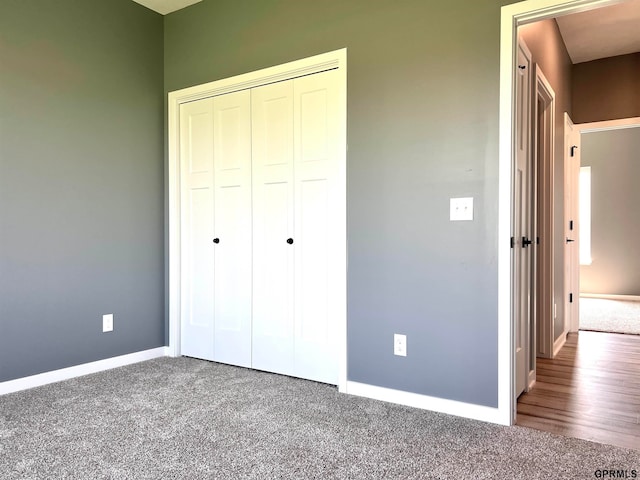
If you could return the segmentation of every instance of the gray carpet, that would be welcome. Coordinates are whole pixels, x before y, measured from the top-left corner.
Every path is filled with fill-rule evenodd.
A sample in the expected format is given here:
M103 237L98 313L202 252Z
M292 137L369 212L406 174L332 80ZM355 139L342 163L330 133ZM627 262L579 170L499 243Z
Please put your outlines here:
M566 479L595 478L596 469L640 470L640 451L631 451L518 427L503 427L336 393L335 388L321 384L185 358L163 358L0 397L0 479L244 479L305 478L332 479Z
M582 330L589 330L615 333L636 334L640 334L640 302L636 301L626 301L596 298L580 297L580 315L579 328Z

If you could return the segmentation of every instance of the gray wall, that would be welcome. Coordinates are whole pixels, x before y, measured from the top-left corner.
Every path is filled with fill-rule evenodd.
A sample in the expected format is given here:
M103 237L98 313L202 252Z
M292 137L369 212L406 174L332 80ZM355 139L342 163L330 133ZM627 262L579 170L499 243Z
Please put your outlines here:
M163 278L163 23L162 17L128 0L1 0L0 5L0 381L7 380L164 345ZM101 314L115 313L115 332L101 334Z
M634 295L640 295L640 216L637 209L640 204L640 190L637 183L640 178L640 128L629 128L617 130L582 134L582 151L581 162L582 166L591 166L592 174L592 265L580 267L580 287L582 292L588 293Z
M564 331L564 240L562 233L564 220L564 112L572 116L572 64L555 19L548 19L520 27L519 32L532 53L533 61L539 66L555 93L555 147L554 170L554 228L556 233L554 241L554 298L557 308L557 313L554 323L554 338L558 338ZM550 241L541 237L541 242Z
M574 65L572 79L574 114L573 122L582 123L610 120L640 116L640 52L632 54L617 56Z
M326 0L319 2L292 0L207 0L165 17L165 89L169 91L226 77L344 47L348 47L348 379L353 381L489 406L497 406L497 229L499 42L500 5L508 2L455 0L443 2L371 0ZM449 222L449 197L474 196L475 216L474 222ZM408 335L408 357L393 357L393 332Z

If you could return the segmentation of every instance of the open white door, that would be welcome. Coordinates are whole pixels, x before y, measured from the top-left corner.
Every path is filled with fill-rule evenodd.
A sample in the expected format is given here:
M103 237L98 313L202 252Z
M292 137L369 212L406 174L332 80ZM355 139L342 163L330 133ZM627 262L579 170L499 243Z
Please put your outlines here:
M531 337L531 290L532 202L533 194L531 164L531 110L532 66L531 55L525 44L520 40L518 47L518 61L516 67L516 130L515 141L516 158L513 183L514 195L514 213L512 238L513 256L513 313L516 325L515 340L516 384L515 394L516 398L529 387L529 357Z
M577 332L579 327L579 276L580 272L579 255L579 186L580 164L580 132L574 125L568 114L565 111L564 150L564 172L565 176L564 185L565 192L564 197L564 227L565 249L564 279L565 307L564 336L570 331Z

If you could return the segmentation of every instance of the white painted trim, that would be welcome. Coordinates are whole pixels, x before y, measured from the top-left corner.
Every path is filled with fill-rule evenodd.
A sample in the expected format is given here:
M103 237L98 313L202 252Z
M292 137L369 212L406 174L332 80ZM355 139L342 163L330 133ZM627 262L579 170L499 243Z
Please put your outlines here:
M555 358L555 357L564 345L565 345L567 337L568 332L565 332L559 336L555 341L553 345L553 357L551 358Z
M512 184L513 142L514 67L517 44L516 33L516 26L564 14L580 12L623 2L625 0L528 0L501 7L500 51L499 135L498 190L498 376L498 399L499 423L513 424L515 420L515 399L513 394L515 386L515 349L513 321L511 317L511 304L512 298L510 237L513 199Z
M514 71L517 45L516 32L513 25L513 14L505 7L501 8L500 74L498 190L498 340L498 408L500 415L499 423L509 425L515 423L516 405L514 396L515 380L515 352L514 325L512 321L512 263L510 241L512 229L512 211L513 201L512 180L514 149L513 137L515 120L513 108L515 92Z
M341 193L346 207L346 98L347 49L340 49L335 51L240 75L168 93L168 173L169 215L169 351L171 356L180 356L180 291L181 287L180 278L180 211L179 118L180 104L223 94L333 69L337 69L340 78L339 107L340 134L338 139L341 158L339 158L340 168L338 181L341 185ZM338 262L343 265L344 276L335 280L343 293L339 306L340 316L338 320L340 334L338 386L339 391L345 391L347 382L347 335L346 280L347 258L346 233L346 208L339 220L344 229L340 234L344 234L345 240L344 249L334 253L338 256Z
M141 362L157 358L168 356L169 352L167 347L156 348L101 360L61 369L21 378L0 383L0 395L11 393L66 380L111 369Z
M635 301L640 302L640 296L632 295L605 294L589 293L580 293L580 298L587 298L606 299L610 300L631 301Z
M498 408L489 407L413 393L349 381L347 385L346 393L353 395L431 411L498 424L509 425L503 422L503 416Z
M640 127L640 117L629 117L629 118L605 121L593 122L574 125L580 133L588 133L611 130L630 128L636 128Z
M541 193L539 203L541 207L539 213L542 219L539 226L539 237L549 239L539 247L540 257L541 301L541 322L539 329L541 341L537 348L537 355L553 359L555 308L555 281L554 274L555 248L555 196L554 192L555 174L554 170L555 160L555 124L556 114L555 93L540 66L536 64L535 73L535 100L536 104L534 121L536 126L536 140L537 156L542 158L539 167L542 174L540 179ZM541 113L537 107L539 99L545 104L544 119L544 130L540 131L538 127Z

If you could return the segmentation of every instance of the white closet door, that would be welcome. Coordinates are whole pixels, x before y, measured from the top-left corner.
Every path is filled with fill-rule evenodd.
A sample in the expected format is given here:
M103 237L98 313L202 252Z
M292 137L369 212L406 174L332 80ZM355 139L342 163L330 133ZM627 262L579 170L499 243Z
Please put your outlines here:
M294 271L293 266L295 245L286 241L294 238L293 177L293 81L288 81L252 89L253 192L254 264L253 289L253 351L252 364L253 368L290 375L294 374L294 330L293 319Z
M252 266L251 243L252 239L251 216L251 145L250 92L246 90L213 98L214 128L213 143L214 173L213 177L214 197L214 221L213 236L208 239L215 252L214 257L215 270L213 291L214 327L214 360L240 366L251 366L251 270Z
M338 142L338 78L336 70L294 79L294 146L295 236L295 305L294 322L295 328L294 351L295 376L337 385L338 369L337 327L339 295L336 279L343 275L332 253L344 248L344 226L339 225L343 216L339 214L346 207L339 202L342 197L337 180L338 168L337 146Z
M200 101L182 104L180 110L181 201L181 239L181 266L182 295L181 302L181 351L183 355L212 360L214 356L213 336L214 332L214 305L213 292L214 278L213 221L213 102L210 98Z

